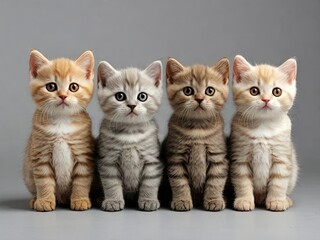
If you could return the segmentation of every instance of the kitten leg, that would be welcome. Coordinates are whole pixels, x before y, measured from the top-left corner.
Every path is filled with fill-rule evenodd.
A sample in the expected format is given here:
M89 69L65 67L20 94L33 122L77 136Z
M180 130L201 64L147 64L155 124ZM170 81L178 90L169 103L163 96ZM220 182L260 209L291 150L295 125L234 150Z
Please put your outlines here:
M89 155L85 157L84 155L80 156L74 156L77 160L73 170L72 190L70 200L71 198L70 206L72 210L81 211L91 208L91 202L89 196L91 186L93 177L93 169L92 158L91 154L87 154Z
M104 194L104 199L101 205L102 210L107 211L118 211L123 209L125 204L123 194L121 175L119 167L116 162L112 162L114 163L109 163L105 164L105 163L100 164L98 169L99 171L100 176Z
M209 164L207 171L207 177L205 186L204 197L204 209L212 211L217 211L221 210L225 208L225 202L223 197L223 193L226 181L228 174L228 162L225 158L225 152L213 152L209 150L207 152L207 160Z
M158 192L162 177L163 169L163 165L157 158L156 161L150 162L146 162L143 169L142 174L142 178L139 191L139 195L138 204L140 209L147 211L152 211L157 210L160 206L160 204L158 198Z
M33 173L34 181L36 189L36 197L30 201L31 207L35 210L43 212L46 211L50 211L54 210L56 206L55 193L55 181L54 172L49 162L49 157L45 158L41 158L40 157L41 161L35 157L32 161L33 163Z
M266 200L266 209L273 211L284 211L288 209L292 205L292 201L287 195L290 177L291 167L289 167L288 159L281 159L274 157L272 159L272 166L270 172L270 176L268 186L268 192Z
M169 181L172 191L172 196L171 209L178 211L188 211L192 209L193 207L192 199L191 194L191 190L189 185L188 174L186 169L184 165L184 160L179 157L181 156L175 155L168 159L168 173Z
M250 167L250 165L248 161L237 161L237 160L231 163L231 178L234 188L236 197L234 203L234 207L236 210L243 211L249 211L253 210L255 206L254 201L253 188L252 175L252 171Z

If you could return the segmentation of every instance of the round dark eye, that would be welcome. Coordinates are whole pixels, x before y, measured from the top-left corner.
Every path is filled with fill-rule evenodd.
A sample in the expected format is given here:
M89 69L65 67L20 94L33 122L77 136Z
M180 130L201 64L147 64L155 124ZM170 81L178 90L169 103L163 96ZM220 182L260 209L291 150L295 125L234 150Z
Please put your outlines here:
M125 93L121 92L117 92L115 95L116 100L121 101L122 101L126 100L126 96Z
M75 92L78 91L79 87L80 86L76 83L72 83L69 85L69 89L71 92Z
M194 94L194 89L193 88L188 86L188 87L183 88L183 91L186 96L189 96Z
M137 97L139 101L144 102L146 101L148 97L147 93L143 92L139 93L138 97Z
M215 89L212 87L207 87L205 91L205 94L209 96L213 96L215 92Z
M259 88L255 87L251 87L250 90L250 94L254 96L256 96L260 94Z
M283 91L279 88L277 87L275 88L274 88L272 92L274 96L278 97L281 96L282 92Z
M46 84L46 88L49 92L53 92L57 90L57 84L53 82Z

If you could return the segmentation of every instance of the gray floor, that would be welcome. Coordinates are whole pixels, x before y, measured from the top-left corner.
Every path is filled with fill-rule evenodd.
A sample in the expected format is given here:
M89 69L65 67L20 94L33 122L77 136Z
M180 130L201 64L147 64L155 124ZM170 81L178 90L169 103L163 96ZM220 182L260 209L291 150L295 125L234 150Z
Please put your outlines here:
M4 188L5 182L0 183L2 188L0 199L0 239L40 239L123 239L214 239L320 239L320 207L319 202L320 194L320 176L309 172L307 176L302 175L297 187L293 195L294 206L285 212L277 213L259 209L247 213L237 212L231 209L227 209L221 212L214 213L196 209L189 212L178 213L165 209L161 209L156 212L143 212L132 209L126 209L120 212L112 213L100 211L99 209L92 209L85 212L74 212L68 209L58 208L53 212L45 213L40 213L29 210L28 205L29 195L23 187L22 183L16 180L17 189Z

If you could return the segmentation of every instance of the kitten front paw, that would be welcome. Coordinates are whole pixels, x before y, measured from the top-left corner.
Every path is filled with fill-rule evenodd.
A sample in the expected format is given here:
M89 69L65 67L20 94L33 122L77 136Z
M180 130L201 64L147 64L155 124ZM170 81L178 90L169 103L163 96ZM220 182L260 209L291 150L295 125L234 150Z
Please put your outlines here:
M109 200L105 199L102 203L101 205L101 209L105 211L111 211L111 212L123 210L124 208L124 201L122 200Z
M275 211L284 211L288 209L288 208L292 206L292 201L288 196L285 200L281 199L267 199L266 202L266 207L268 210Z
M188 211L192 209L193 207L192 201L190 200L173 200L171 203L171 209L177 211Z
M239 211L250 211L254 209L255 207L254 200L249 198L236 198L234 202L234 208Z
M225 202L223 198L219 198L221 199L217 199L205 200L204 203L204 208L209 211L219 211L224 209L225 207Z
M154 211L158 209L159 209L160 205L160 203L157 199L153 200L149 200L145 199L143 200L139 200L138 203L139 209L146 211Z
M33 201L33 205L32 208L37 211L44 212L53 211L55 209L56 205L56 203L54 199L35 199L35 198L30 201L30 203L31 205Z
M89 198L79 198L75 199L71 199L71 202L70 207L72 210L79 211L83 211L91 208L91 202Z

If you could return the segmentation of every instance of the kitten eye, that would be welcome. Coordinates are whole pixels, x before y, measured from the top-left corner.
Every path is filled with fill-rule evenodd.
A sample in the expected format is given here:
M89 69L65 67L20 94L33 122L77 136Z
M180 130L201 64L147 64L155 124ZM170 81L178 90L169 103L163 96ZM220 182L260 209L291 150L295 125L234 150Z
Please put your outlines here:
M49 92L53 92L57 90L57 86L56 83L52 82L47 84L46 83L46 88Z
M116 100L121 101L122 101L126 100L126 96L125 93L121 92L117 92L115 95Z
M250 90L250 94L254 96L258 96L256 95L260 94L259 88L255 87L251 87Z
M215 92L215 89L212 87L207 87L205 91L205 94L209 96L213 96Z
M279 88L277 87L275 88L274 88L272 92L275 97L277 97L281 96L282 92L283 91Z
M76 83L72 83L69 85L69 89L71 92L75 92L78 91L79 87L80 86Z
M143 92L139 93L138 97L137 97L139 101L144 102L146 101L148 97L147 93Z
M189 96L194 94L194 89L193 88L188 86L188 87L183 88L183 91L186 96Z

